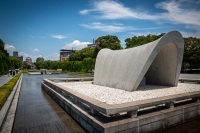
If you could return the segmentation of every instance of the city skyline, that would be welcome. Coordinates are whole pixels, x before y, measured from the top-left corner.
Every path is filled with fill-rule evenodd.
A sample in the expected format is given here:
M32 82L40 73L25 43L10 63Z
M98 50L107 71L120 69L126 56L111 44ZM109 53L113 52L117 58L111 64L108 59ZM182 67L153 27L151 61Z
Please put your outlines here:
M122 47L126 47L124 40L131 37L141 35L166 33L172 30L177 30L181 32L184 37L191 37L189 36L200 38L200 0L192 0L188 1L184 0L154 0L150 1L138 0L88 0L84 1L80 0L23 0L19 2L16 0L1 0L0 9L0 15L1 19L0 24L0 37L5 43L6 50L12 55L12 51L18 51L26 60L26 57L31 57L34 62L37 57L44 57L45 60L59 60L59 55L60 49L71 49L78 50L84 48L89 44L93 43L93 39L101 36L112 35L116 36L120 39Z

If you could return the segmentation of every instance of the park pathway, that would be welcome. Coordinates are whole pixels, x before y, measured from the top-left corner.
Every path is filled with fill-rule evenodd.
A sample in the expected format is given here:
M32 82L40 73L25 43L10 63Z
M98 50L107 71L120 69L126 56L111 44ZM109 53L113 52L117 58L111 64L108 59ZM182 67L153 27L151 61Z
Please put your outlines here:
M1 76L0 77L0 88L2 86L9 81L12 77L11 75L7 76L9 75L3 75Z
M24 74L22 82L21 90L18 103L16 115L13 128L13 133L22 133L26 132L39 133L63 133L65 132L70 133L70 132L74 133L78 132L80 133L85 132L64 110L47 94L41 89L41 86L42 78L49 77L47 78L54 77L66 77L66 73L65 75L30 75Z

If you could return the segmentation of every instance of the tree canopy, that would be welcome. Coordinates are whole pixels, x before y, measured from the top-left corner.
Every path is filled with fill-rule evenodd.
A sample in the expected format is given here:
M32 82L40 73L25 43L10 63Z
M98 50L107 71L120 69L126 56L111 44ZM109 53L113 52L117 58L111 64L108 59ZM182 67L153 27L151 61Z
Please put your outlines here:
M85 48L84 48L81 50L76 51L76 52L71 55L70 54L69 60L72 61L83 61L85 57L86 58L90 58L88 57L92 58L96 57L94 55L94 48L91 48L87 47Z
M87 47L77 51L74 54L70 55L69 60L63 61L65 62L56 61L46 60L45 61L43 57L38 57L36 60L35 64L37 69L60 69L68 71L79 72L90 72L94 69L95 65L96 56L100 50L104 48L108 48L113 50L117 50L122 49L119 38L115 36L106 35L108 36L103 36L99 37L96 41L96 45L97 44L95 48L91 48ZM182 70L185 69L200 69L200 38L189 37L188 38L184 38L185 45L184 49L184 53L182 66ZM9 57L7 52L4 48L4 43L0 38L0 74L6 73L8 69L16 69L21 67L22 63L18 59L13 57ZM153 41L156 40L164 35L164 33L163 33L159 35L152 35L150 34L146 36L136 36L129 38L125 39L126 44L126 48L134 47L142 45ZM30 67L27 63L23 63L23 67L29 69Z
M38 57L36 60L35 64L37 69L45 68L44 67L44 58L42 57Z
M100 37L95 41L97 45L96 46L94 50L94 53L95 57L96 57L99 51L104 48L108 48L113 50L117 50L122 49L121 44L120 46L120 41L117 36L114 36L108 35L106 36L102 36Z
M16 69L21 68L22 64L22 63L23 62L18 59L14 57L10 57L12 56L9 57L9 54L7 52L4 48L5 44L3 41L3 40L0 39L0 74L4 74L8 72L9 69Z
M126 44L125 44L127 49L128 48L139 46L156 40L164 35L166 33L161 33L163 34L157 35L148 34L147 36L141 35L143 36L133 36L135 37L125 39Z
M184 38L185 45L184 48L183 65L182 68L185 69L200 69L200 38L188 37L190 38Z
M189 37L188 38L184 38L185 45L184 46L184 53L182 66L182 70L187 69L200 69L200 40L199 38ZM150 34L146 36L133 36L135 37L125 39L126 44L126 48L129 48L139 46L153 41L156 40L164 35L164 33L163 33L159 35L152 35Z

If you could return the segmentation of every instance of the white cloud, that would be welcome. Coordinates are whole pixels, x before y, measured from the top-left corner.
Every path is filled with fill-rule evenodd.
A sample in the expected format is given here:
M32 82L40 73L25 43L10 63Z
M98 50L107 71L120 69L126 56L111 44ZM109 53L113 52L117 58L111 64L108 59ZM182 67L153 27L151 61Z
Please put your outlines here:
M131 29L131 27L120 25L111 25L103 24L99 22L93 22L95 23L81 24L81 26L82 26L89 29L94 29L99 30L105 32L112 33L123 32Z
M44 57L45 60L59 60L60 54L55 52L56 53L52 53L49 55Z
M190 7L186 6L188 2L186 1L168 1L164 2L161 2L156 4L155 6L158 8L160 8L167 11L167 12L159 14L159 15L161 19L165 19L166 21L170 21L176 24L183 24L196 26L200 27L200 10L194 9Z
M128 33L132 36L144 36L142 35L146 36L150 34L155 35L160 35L161 33L156 32L152 32L146 31L148 32L144 31L146 32L130 32Z
M6 43L4 49L6 50L13 51L17 49L12 45L8 44L7 44Z
M40 50L36 48L32 50L35 52L39 52Z
M7 44L6 43L4 49L7 50L7 51L11 57L13 55L13 51L17 50L16 49L13 45Z
M82 15L85 15L89 13L90 10L85 9L83 11L82 9L79 13Z
M33 57L32 56L28 54L23 52L19 52L19 54L23 56L23 58L29 57Z
M194 32L190 32L180 31L183 37L193 37L200 38L200 31Z
M38 55L37 57L44 57L42 55Z
M105 0L101 1L97 1L93 3L94 8L92 9L87 9L80 11L80 14L85 15L90 13L88 12L92 12L97 14L95 15L99 18L106 19L148 19L153 20L157 19L157 16L153 15L150 15L144 12L131 9L131 8L126 7L121 3L115 1L109 0L111 1Z
M63 39L68 38L66 36L53 34L50 36L53 38L59 39Z
M163 9L162 12L158 13L154 13L148 12L144 10L137 10L137 8L133 9L128 7L121 3L117 1L111 0L104 0L100 1L96 1L92 3L93 8L92 9L88 9L82 10L82 15L91 14L97 18L100 19L133 19L148 20L156 22L157 24L166 23L170 23L175 25L177 24L181 24L185 26L185 28L192 29L197 30L195 31L200 31L200 10L199 8L200 4L200 0L189 0L191 1L185 0L172 0L156 3L155 6L156 8ZM97 29L107 31L106 29L101 29L98 27L105 27L107 26L103 26L91 24L82 24L82 26L92 29ZM118 27L108 26L108 28L109 28L117 30L115 31L120 30L124 31L122 27ZM193 27L198 27L196 28Z
M110 25L106 24L105 24L98 22L93 22L95 23L81 24L81 26L82 26L89 29L94 29L99 30L105 32L112 33L123 32L127 31L131 31L136 30L134 31L146 30L159 29L164 28L166 27L158 27L142 28L137 28L129 26L124 26L124 25L120 23L108 24Z
M89 42L82 42L78 40L74 40L73 42L66 44L65 44L63 48L66 49L70 49L79 50L85 47L87 47L88 44L92 44Z

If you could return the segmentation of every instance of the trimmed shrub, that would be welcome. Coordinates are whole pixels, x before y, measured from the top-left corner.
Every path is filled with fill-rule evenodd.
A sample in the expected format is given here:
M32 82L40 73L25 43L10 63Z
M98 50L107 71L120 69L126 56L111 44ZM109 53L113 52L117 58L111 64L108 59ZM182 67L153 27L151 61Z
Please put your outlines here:
M22 73L21 71L20 73L19 73L9 81L7 83L0 87L0 111L1 109L9 96L18 80L20 77Z

